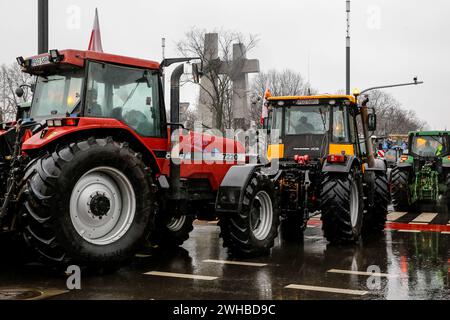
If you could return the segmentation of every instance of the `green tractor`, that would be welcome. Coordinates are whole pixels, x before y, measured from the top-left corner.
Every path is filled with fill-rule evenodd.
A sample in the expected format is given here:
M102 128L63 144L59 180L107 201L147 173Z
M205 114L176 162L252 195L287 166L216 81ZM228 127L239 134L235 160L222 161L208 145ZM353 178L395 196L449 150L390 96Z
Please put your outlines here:
M432 204L437 206L441 196L446 196L447 207L450 208L450 132L446 131L432 131L430 132L411 132L409 135L409 154L402 156L392 172L391 179L391 190L393 206L396 211L408 211L416 209L422 203Z

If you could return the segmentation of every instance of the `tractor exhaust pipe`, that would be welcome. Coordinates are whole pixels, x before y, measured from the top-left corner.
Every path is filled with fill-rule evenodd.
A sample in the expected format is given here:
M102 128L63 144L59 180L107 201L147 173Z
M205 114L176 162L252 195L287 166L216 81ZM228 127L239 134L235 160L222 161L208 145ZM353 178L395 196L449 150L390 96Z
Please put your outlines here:
M366 150L367 152L368 167L370 168L374 168L375 166L375 157L373 153L373 147L371 138L369 134L368 125L369 114L367 105L369 101L369 99L367 95L361 104L361 115L363 132Z
M170 109L171 133L178 129L179 129L180 113L180 79L183 74L184 70L184 65L182 64L175 68L171 76L171 81L170 98L171 96ZM181 190L180 171L180 164L176 163L172 160L170 163L170 178L171 194L173 199L180 199L182 194Z

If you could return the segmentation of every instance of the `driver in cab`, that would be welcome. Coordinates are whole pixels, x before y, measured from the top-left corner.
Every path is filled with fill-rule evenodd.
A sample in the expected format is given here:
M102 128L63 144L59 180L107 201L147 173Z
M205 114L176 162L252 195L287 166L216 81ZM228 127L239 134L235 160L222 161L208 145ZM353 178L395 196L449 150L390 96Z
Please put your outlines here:
M295 128L295 129L296 134L303 134L312 133L315 131L315 127L311 124L308 121L307 117L303 116L300 119L300 120Z

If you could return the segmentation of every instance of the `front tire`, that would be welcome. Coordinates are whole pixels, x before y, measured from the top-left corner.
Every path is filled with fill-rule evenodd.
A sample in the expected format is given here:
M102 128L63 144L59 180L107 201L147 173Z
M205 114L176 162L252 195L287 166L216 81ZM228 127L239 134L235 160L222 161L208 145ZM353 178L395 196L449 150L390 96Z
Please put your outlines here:
M279 220L279 215L278 204L273 183L266 175L256 172L245 189L241 212L226 216L221 217L219 223L223 240L223 246L228 248L231 253L238 256L245 256L249 257L267 254L274 245L274 241L278 234Z
M177 247L182 245L185 241L189 239L189 235L193 230L193 224L194 220L193 216L189 215L185 215L178 217L169 217L165 215L158 215L155 219L155 230L151 238L151 242L153 245L157 245L161 247Z
M391 193L392 201L394 208L394 210L399 211L409 211L411 208L411 199L409 187L409 174L406 170L402 170L397 167L393 169L391 179Z
M117 143L112 138L102 139L90 139L72 144L39 159L27 172L26 198L23 205L26 223L24 234L25 239L30 246L44 262L58 266L62 266L69 263L89 267L116 268L133 256L136 248L148 233L154 208L154 201L150 186L152 182L150 172L144 165L139 155L130 149L127 143Z
M360 173L353 169L349 174L341 174L325 173L322 185L321 198L321 206L324 237L331 243L348 243L355 242L360 238L363 219L363 209L364 211L363 198L362 179Z

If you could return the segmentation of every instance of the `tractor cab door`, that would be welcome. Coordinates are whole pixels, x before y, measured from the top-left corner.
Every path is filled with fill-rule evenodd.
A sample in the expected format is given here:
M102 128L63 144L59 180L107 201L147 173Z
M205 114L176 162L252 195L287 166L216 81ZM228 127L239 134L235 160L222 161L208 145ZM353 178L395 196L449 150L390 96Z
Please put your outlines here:
M122 122L138 134L146 144L148 148L154 152L161 166L166 157L166 153L168 149L167 140L167 130L162 87L158 70L150 70L126 67L90 61L88 65L88 79L86 87L86 101L84 111L84 116L89 117L114 118Z

